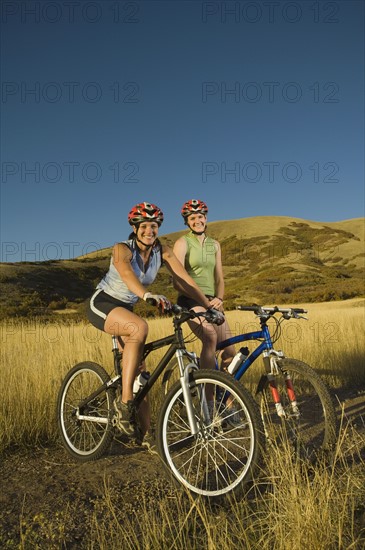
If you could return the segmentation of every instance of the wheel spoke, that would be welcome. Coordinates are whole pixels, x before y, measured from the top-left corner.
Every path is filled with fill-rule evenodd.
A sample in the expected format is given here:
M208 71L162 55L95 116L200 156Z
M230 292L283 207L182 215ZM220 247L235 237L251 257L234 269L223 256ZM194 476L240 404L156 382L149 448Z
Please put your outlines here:
M298 414L294 411L287 394L284 375L277 375L275 381L281 397L281 401L285 412L285 417L278 417L270 392L268 384L259 395L260 407L266 435L273 444L281 446L290 445L296 454L303 458L315 460L318 453L325 449L329 449L336 439L336 423L335 414L329 393L324 383L313 369L304 363L295 360L285 359L280 362L283 371L289 373L291 377L297 402Z
M222 373L207 371L200 371L194 375L195 382L192 394L192 402L195 412L195 417L199 430L196 436L192 436L188 422L182 419L181 408L184 404L182 400L182 390L179 382L175 385L167 396L158 422L161 454L177 479L194 493L209 496L218 496L232 491L250 478L251 473L258 461L263 440L263 429L258 408L250 394L230 377ZM214 409L210 411L209 422L206 417L204 401L205 390L207 385L213 386L214 394ZM240 418L236 426L228 425L226 419L230 416L226 412L228 395L230 407L234 405L234 412Z
M91 401L80 408L80 403L84 403L88 396L97 391L110 378L101 366L94 363L86 362L75 366L68 374L63 383L59 394L57 407L59 424L63 442L67 450L74 456L81 460L90 460L101 456L111 442L112 437L111 414L114 390L104 389Z

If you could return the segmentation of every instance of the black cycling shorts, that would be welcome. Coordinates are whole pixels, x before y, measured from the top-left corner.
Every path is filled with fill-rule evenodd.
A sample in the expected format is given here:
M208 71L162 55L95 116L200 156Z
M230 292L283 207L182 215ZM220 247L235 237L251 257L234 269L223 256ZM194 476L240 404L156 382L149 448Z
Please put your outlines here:
M133 311L133 305L125 303L113 297L106 293L102 290L97 290L93 295L90 300L87 306L87 317L91 324L100 330L104 331L104 324L108 314L117 307L122 307L129 310L129 311Z
M179 295L177 300L177 304L181 307L183 307L187 309L192 309L192 308L197 306L201 306L201 304L194 299L186 296L184 295ZM207 300L212 300L214 296L205 295L209 299Z

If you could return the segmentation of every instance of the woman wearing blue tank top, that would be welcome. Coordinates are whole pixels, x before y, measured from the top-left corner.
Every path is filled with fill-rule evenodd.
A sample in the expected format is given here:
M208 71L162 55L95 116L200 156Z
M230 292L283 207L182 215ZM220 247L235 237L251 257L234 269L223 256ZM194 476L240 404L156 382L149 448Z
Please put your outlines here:
M223 312L224 282L221 255L221 249L218 241L204 234L206 230L208 207L202 200L193 199L184 203L181 212L185 224L190 229L189 233L178 239L173 248L174 253L186 270L209 300L209 306L217 309ZM189 325L202 342L202 347L200 360L204 368L215 368L215 356L216 344L232 336L227 320L219 326L209 324L205 321L197 320L190 320ZM175 288L179 291L178 304L196 311L202 311L202 305L184 291L177 281L173 281ZM234 346L226 347L222 354L222 368L226 369L235 354Z
M133 207L129 213L128 220L133 229L129 239L114 246L109 270L98 286L90 301L88 309L88 318L93 325L109 334L121 337L123 347L122 392L121 401L115 401L119 419L119 427L127 434L140 440L150 428L149 405L147 399L141 406L138 412L139 422L131 404L133 397L133 383L141 364L143 348L148 334L148 326L145 320L133 312L133 306L140 298L144 300L153 299L162 311L170 309L171 305L167 297L146 292L146 287L153 282L163 261L186 294L191 296L202 306L206 308L210 307L209 301L183 267L169 247L161 245L157 238L159 228L163 220L163 212L152 203L142 202ZM142 434L138 432L140 426Z

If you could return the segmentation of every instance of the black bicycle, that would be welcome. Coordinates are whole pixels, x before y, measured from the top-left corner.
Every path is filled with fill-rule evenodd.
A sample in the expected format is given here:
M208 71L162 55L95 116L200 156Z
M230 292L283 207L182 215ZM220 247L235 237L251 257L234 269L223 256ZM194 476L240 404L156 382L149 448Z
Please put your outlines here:
M162 403L156 424L156 443L159 456L177 481L190 490L193 494L214 497L238 490L253 477L260 460L265 441L264 431L259 407L249 392L230 375L214 370L203 370L199 368L197 357L186 349L182 328L183 323L195 317L201 317L212 323L217 321L213 311L195 313L174 305L172 309L174 334L146 344L143 353L144 360L152 352L165 346L169 347L150 376L134 397L133 404L136 410L164 371L175 357L178 365L179 378L164 396L163 383L161 387ZM62 441L68 452L77 460L86 461L98 459L106 452L118 430L118 416L114 404L115 397L121 394L122 376L121 358L117 338L113 336L114 374L111 378L102 365L92 362L83 362L76 365L68 372L60 388L57 405L57 415Z

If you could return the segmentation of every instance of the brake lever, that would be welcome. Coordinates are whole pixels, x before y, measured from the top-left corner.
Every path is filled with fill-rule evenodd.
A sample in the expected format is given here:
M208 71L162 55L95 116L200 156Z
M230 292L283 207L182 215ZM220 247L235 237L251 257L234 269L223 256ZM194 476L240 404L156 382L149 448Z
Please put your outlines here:
M286 318L290 319L288 318L292 317L296 319L301 319L308 320L308 318L295 312L296 311L292 311L290 316L290 313L289 316L284 318Z

